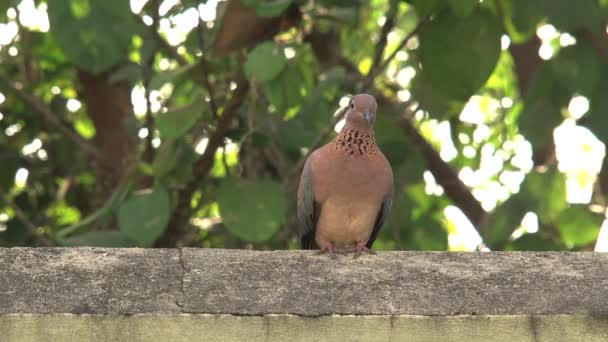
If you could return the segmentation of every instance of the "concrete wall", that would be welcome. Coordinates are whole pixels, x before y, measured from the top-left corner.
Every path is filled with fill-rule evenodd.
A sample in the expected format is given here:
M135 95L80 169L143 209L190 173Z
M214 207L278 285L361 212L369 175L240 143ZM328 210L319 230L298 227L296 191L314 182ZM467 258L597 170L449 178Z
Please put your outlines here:
M97 248L47 249L12 248L0 250L0 341L340 341L608 341L608 254L586 253L470 253L386 252L353 260L351 256L341 256L336 260L302 251L257 252L202 249L101 249Z

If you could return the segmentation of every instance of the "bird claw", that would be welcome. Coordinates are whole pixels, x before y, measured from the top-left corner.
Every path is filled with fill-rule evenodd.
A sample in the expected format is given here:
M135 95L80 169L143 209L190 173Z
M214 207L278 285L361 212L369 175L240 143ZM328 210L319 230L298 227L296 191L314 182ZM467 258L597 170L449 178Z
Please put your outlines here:
M315 254L319 255L328 254L329 257L333 259L336 259L337 257L337 253L336 246L332 243L327 243L327 244Z
M358 258L364 253L366 253L372 255L376 255L376 252L367 247L361 242L357 242L353 250L354 254L353 259L357 259Z

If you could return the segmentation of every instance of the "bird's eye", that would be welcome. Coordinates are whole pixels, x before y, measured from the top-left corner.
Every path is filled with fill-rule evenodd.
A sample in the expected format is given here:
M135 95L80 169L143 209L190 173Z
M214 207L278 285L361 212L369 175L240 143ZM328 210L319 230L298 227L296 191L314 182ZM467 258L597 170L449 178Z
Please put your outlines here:
M355 107L354 103L352 101L349 105L350 109L354 109Z

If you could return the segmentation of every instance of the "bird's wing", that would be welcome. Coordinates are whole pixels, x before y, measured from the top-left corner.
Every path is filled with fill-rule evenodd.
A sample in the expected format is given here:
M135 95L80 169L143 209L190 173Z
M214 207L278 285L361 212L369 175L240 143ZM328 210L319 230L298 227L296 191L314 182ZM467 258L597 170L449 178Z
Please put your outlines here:
M312 154L306 161L303 170L298 191L297 212L300 226L301 246L302 249L317 249L318 247L315 242L315 233L319 215L319 206L314 198L312 172L311 165Z
M376 238L390 211L392 203L392 199L394 190L394 185L391 185L391 189L385 196L382 203L375 222L373 230L367 243L366 242L366 247L371 249L372 246Z

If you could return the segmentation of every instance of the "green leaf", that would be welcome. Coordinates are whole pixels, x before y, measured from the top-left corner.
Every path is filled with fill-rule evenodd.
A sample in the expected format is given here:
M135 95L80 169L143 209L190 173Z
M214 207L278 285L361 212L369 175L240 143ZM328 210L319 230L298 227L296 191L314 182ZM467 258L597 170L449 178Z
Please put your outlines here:
M420 46L419 50L424 75L428 78L433 90L453 100L465 101L472 95L486 82L496 65L500 54L500 40L502 32L499 25L499 21L491 12L478 7L470 16L465 19L457 16L448 11L441 12L420 34Z
M561 108L567 104L571 95L556 79L551 67L547 65L543 65L537 73L528 93L524 100L524 107L522 112L519 117L519 128L522 134L536 147L541 147L546 146L553 141L553 129L563 121L561 113ZM542 125L538 123L542 121Z
M563 247L550 239L541 235L540 233L535 233L533 234L525 234L510 243L505 249L509 251L558 251L563 250Z
M191 146L186 143L182 143L178 149L179 158L177 162L178 167L174 168L170 174L169 180L178 187L192 180L194 178L192 165L197 161L199 157L191 147Z
M358 7L362 4L362 0L320 0L319 2L324 5L330 7Z
M95 127L90 117L86 115L82 115L78 117L74 123L74 127L77 132L82 136L87 139L90 139L94 137L96 133Z
M581 41L575 45L563 48L554 59L550 63L553 72L557 80L563 88L567 89L572 93L578 93L590 96L596 84L600 78L600 63L596 53L593 47Z
M601 30L601 14L600 9L596 0L579 0L574 7L571 0L511 0L512 15L512 19L518 31L524 33L535 29L537 24L544 18L548 18L548 22L553 25L559 30L563 32L572 32L582 28L587 28L596 31Z
M423 71L419 71L412 81L411 88L412 95L420 104L421 108L427 111L435 118L440 119L449 118L450 116L461 111L451 111L450 99L436 90L433 85L429 82L428 78Z
M163 139L175 139L182 136L192 128L198 120L208 108L206 102L201 102L202 105L198 108L194 108L190 106L183 108L168 111L160 114L156 117L155 122L160 134Z
M566 180L564 174L560 172L557 169L553 168L544 173L532 172L527 175L521 186L520 192L527 197L529 202L537 202L533 209L538 215L542 222L552 222L568 205L566 201Z
M535 31L538 23L544 16L544 14L539 7L538 1L524 0L511 0L511 19L516 30L520 33L525 34L529 32Z
M493 250L498 250L503 249L504 244L512 234L515 229L520 225L523 218L526 213L534 209L534 204L524 195L519 193L514 195L495 209L494 211L487 216L483 223L482 230L491 232L491 241L484 241Z
M304 83L303 77L298 67L294 65L289 65L274 79L264 83L262 85L271 102L279 111L284 113L290 108L301 103L302 99L302 95L300 91L300 85Z
M561 31L572 32L582 28L587 28L596 32L603 30L601 25L602 19L600 15L600 9L597 0L577 0L574 7L571 0L540 0L539 8L547 15L549 22Z
M70 247L84 246L95 247L136 247L136 244L132 241L121 231L92 231L73 236L69 238L57 241L63 246Z
M265 82L270 81L276 78L286 66L287 60L281 47L272 42L265 42L258 44L249 54L245 66L245 72L248 78L254 78L260 82Z
M403 133L393 118L379 115L374 124L374 128L376 135L377 142L381 150L393 167L395 167L403 162L411 155L417 156L418 154L411 150L410 146L403 138Z
M448 249L448 234L446 230L442 225L440 220L431 212L428 213L417 219L411 223L413 232L413 240L416 250L433 251L444 251Z
M132 240L136 242L141 246L149 246L163 233L169 220L171 211L170 198L168 191L163 186L158 186L152 190L138 193L129 199L119 208L118 219L121 231Z
M309 146L318 134L318 130L311 127L300 116L287 121L280 122L278 126L278 143L282 146L293 151L299 151L300 148ZM327 125L330 120L326 120ZM327 112L329 113L329 107Z
M608 77L601 77L593 92L593 93L590 99L590 108L589 113L584 116L581 121L584 125L588 126L599 139L606 144L608 141L608 95ZM608 75L608 64L604 64L600 74L603 75Z
M207 1L205 0L182 0L181 2L185 8L194 7L198 7L199 4L204 3ZM177 8L180 8L178 5ZM256 1L258 0L253 0ZM244 0L246 1L248 0Z
M14 179L16 171L21 167L21 163L20 158L19 151L15 149L15 150L4 144L0 143L0 165L3 165L0 168L0 189L6 189L5 191L12 188L14 184Z
M104 203L102 207L98 209L87 217L72 225L62 229L56 233L57 238L61 239L73 233L98 221L102 221L106 219L115 212L116 209L121 205L131 189L131 187L134 182L133 180L126 180L117 186L108 200Z
M308 147L315 139L321 130L331 122L332 113L337 109L321 99L319 99L319 102L314 105L306 105L306 99L296 117L287 121L282 121L279 125L279 144L283 145L290 149L299 151L301 147Z
M48 0L48 13L50 24L50 30L68 59L77 66L93 73L99 73L107 70L122 61L126 61L128 49L131 43L131 36L136 26L128 2L121 0L108 0L104 1L82 0L69 1L59 0Z
M479 0L449 0L448 3L453 12L457 15L461 17L465 17L471 14L475 8L479 4Z
M412 0L413 5L419 17L423 17L439 12L443 8L444 8L446 4L445 0Z
M271 238L281 227L285 222L287 206L285 195L279 184L270 180L263 180L254 182L240 181L232 179L226 179L221 184L218 190L218 201L223 221L229 231L242 240L253 242L262 242Z
M79 209L73 206L71 206L63 200L57 202L52 206L46 210L47 217L52 218L57 225L62 226L74 224L81 220L81 213Z
M111 73L107 81L112 84L117 83L123 81L128 81L129 83L133 83L137 81L141 78L142 67L136 63L129 62L125 64L120 67L115 71Z
M157 151L153 164L154 173L156 178L163 178L169 174L175 167L180 156L178 152L178 143L174 140L169 140L164 142L163 142Z
M191 145L182 140L169 140L163 142L157 152L155 159L153 163L154 177L155 184L162 184L169 187L181 187L192 179L193 175L192 170L192 166L199 156L194 151Z
M28 246L28 241L31 237L27 228L19 219L14 217L3 224L7 227L2 231L0 231L0 246Z
M409 208L406 210L392 210L388 218L386 225L381 231L381 236L384 235L388 239L394 239L394 233L396 227L399 231L399 238L402 248L410 250L446 250L448 246L448 235L442 224L443 216L441 213L442 204L440 203L442 199L435 197L430 197L425 193L425 183L410 183L406 181L407 186L403 187L397 184L395 188L395 194L393 200L393 207ZM403 165L400 167L394 168L396 179L403 179L407 178L410 168ZM421 179L419 174L417 181Z
M531 172L526 177L520 187L520 191L498 207L495 211L490 214L484 223L484 229L492 232L492 240L489 244L496 249L502 249L503 245L511 235L516 228L520 225L524 215L528 212L536 212L542 224L549 224L555 221L561 214L568 205L566 201L566 193L565 176L555 168L553 168L544 173Z
M596 240L600 230L602 223L604 219L604 215L596 214L592 212L585 206L578 205L568 208L561 213L557 220L557 227L564 241L567 245L575 246L588 245Z
M11 7L17 7L17 6L20 2L21 1L13 0L0 0L0 21L5 23L6 19L6 14L7 10Z
M336 94L336 99L343 94L340 87L346 76L343 68L333 68L326 72L324 77L308 94L303 100L298 113L295 117L287 121L281 121L278 127L278 142L289 149L298 153L301 147L308 147L318 135L320 131L330 123L332 114L336 109L334 103L329 104L326 99L331 94Z
M141 161L137 163L137 170L143 175L149 176L154 175L154 169L152 165L146 162L142 161Z
M281 15L289 6L294 0L269 0L271 1L266 1L258 3L256 7L256 12L259 16L264 17L275 17Z
M164 85L165 83L172 82L181 77L185 75L197 66L197 64L193 63L182 67L175 68L177 69L168 70L157 73L151 78L150 83L150 88L154 89L158 89Z

